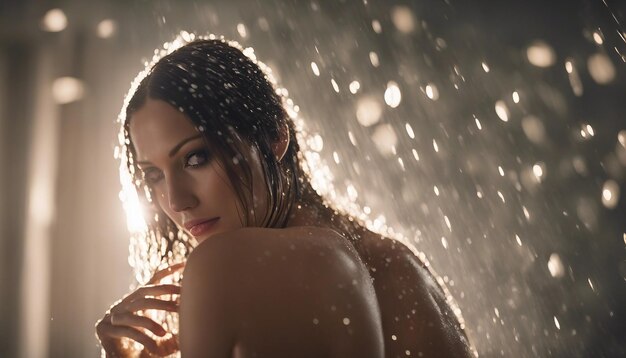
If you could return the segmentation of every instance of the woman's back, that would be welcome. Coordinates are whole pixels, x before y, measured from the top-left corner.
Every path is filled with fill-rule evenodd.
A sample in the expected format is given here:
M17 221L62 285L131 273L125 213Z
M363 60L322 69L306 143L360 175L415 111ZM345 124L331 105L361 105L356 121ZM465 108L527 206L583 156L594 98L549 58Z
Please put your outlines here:
M330 229L315 227L292 227L284 229L247 228L218 235L204 242L192 254L185 270L181 307L181 350L184 356L232 356L237 358L258 357L345 357L468 356L467 345L452 313L445 303L438 287L422 267L420 262L405 246L388 239L382 239L369 231L363 233L357 247L353 247L346 239Z

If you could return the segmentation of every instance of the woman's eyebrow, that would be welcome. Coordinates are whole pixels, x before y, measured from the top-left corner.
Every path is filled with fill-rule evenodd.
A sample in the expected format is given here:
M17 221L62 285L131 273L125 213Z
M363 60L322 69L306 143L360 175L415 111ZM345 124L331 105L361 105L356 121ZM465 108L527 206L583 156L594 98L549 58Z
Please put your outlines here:
M185 139L180 142L169 151L168 156L168 157L172 157L187 143L194 140L201 138L203 136L200 134L190 137ZM151 162L147 161L137 161L136 164L138 165L142 165L151 164Z

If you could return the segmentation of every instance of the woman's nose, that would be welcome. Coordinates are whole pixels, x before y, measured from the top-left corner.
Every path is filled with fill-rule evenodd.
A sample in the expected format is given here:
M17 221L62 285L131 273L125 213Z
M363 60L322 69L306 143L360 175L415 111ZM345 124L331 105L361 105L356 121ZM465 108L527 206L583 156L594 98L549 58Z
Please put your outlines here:
M186 210L194 208L198 204L198 200L190 186L186 182L185 184L184 178L176 177L171 177L168 183L168 195L169 205L172 210L176 212L180 212Z

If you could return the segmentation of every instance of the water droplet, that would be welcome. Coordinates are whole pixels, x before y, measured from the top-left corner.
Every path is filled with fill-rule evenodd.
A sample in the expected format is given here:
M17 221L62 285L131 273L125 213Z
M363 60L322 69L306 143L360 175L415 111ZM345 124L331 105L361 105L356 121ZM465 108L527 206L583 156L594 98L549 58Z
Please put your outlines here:
M409 123L406 123L405 127L407 132L407 133L411 139L414 139L415 137L414 131Z
M375 97L368 96L360 99L357 103L357 110L356 114L357 120L363 127L368 127L378 122L382 113L382 108L381 103L377 101Z
M369 52L369 58L372 65L372 66L377 67L380 65L379 60L377 53L372 51L373 52Z
M598 31L597 31L593 33L593 38L596 44L601 45L603 44L603 39L601 35Z
M496 113L501 120L505 122L508 122L510 114L505 102L501 100L498 100L495 105L495 109Z
M387 89L385 90L384 97L386 104L392 108L395 108L400 104L401 100L401 92L396 82L390 81L387 85Z
M602 193L602 202L605 207L612 209L616 207L618 203L620 194L620 189L619 185L616 181L612 180L608 180L603 184Z
M331 79L331 84L333 88L336 93L339 93L339 87L337 83L334 79Z
M372 29L378 34L382 33L382 27L379 21L377 20L372 20Z
M246 26L242 23L239 23L237 26L237 31L242 38L246 38L248 34L247 35L247 30Z
M613 81L616 75L616 71L614 66L610 59L606 54L602 53L596 53L598 54L591 55L588 60L587 65L589 73L595 82L599 84L607 84Z
M433 84L428 84L425 89L425 92L428 98L429 98L432 100L437 100L439 97L439 93L437 87Z
M555 63L556 59L556 55L554 51L551 46L546 43L542 41L534 41L527 49L527 57L530 63L538 67L547 67L551 66Z
M516 91L515 90L512 94L512 98L515 104L519 103L520 99L519 93Z
M320 72L318 66L315 62L311 62L311 68L315 76L319 76L320 74Z
M408 34L414 31L415 27L415 21L414 16L410 8L406 6L394 6L391 10L391 19L394 25L400 32Z
M349 84L349 89L352 94L356 94L358 92L360 88L360 84L357 80L353 81Z
M559 255L555 253L553 253L552 255L551 253L548 263L548 268L552 277L558 278L563 277L564 273L564 267L561 260Z

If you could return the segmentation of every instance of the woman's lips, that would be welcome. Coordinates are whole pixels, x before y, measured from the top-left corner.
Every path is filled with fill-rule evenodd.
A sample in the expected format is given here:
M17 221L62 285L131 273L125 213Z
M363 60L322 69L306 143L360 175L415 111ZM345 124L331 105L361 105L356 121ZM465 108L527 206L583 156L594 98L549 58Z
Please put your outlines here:
M202 221L196 221L185 224L185 226L191 234L195 237L205 234L211 230L215 225L220 217Z

